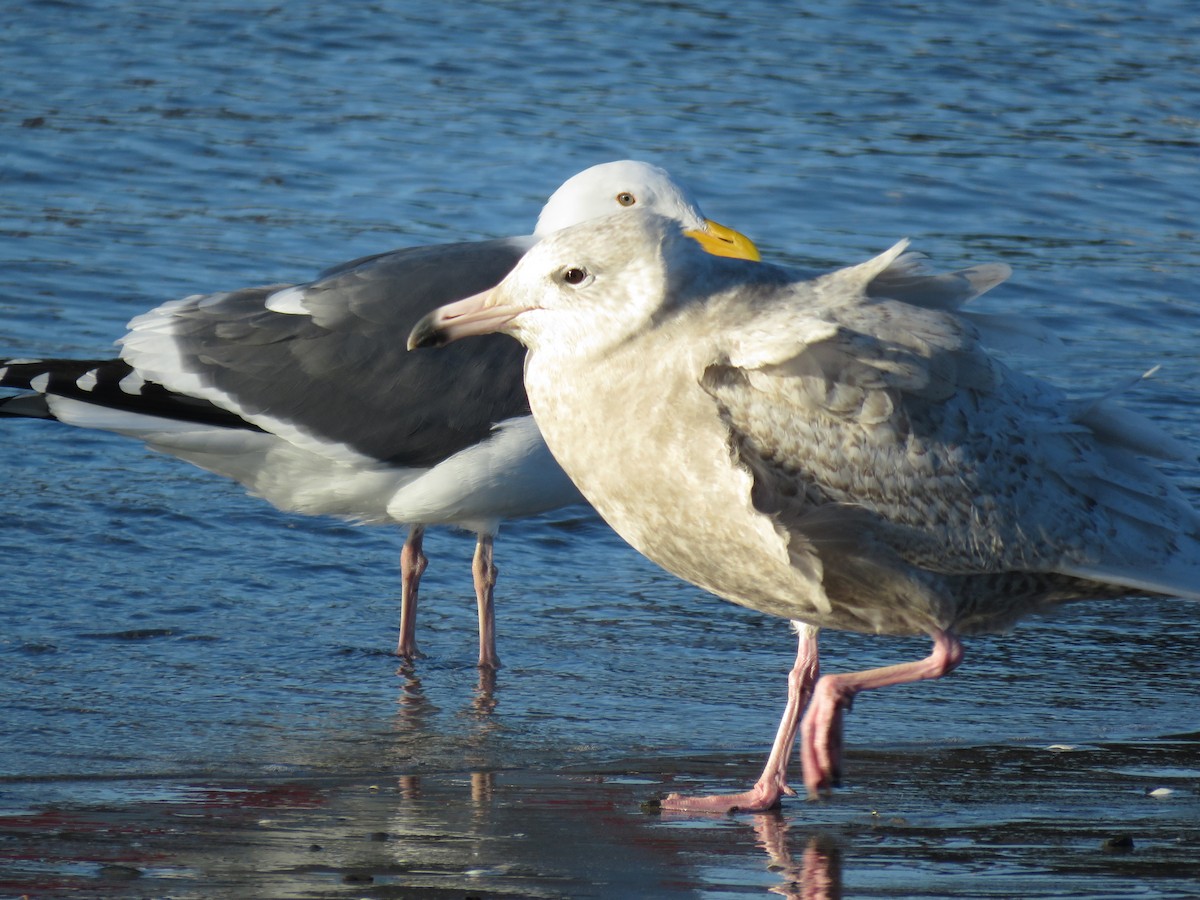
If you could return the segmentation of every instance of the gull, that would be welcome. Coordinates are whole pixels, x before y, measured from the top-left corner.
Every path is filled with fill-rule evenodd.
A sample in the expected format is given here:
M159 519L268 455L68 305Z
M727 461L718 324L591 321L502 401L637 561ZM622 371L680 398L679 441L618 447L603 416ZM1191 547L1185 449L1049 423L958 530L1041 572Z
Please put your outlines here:
M734 603L793 621L800 638L785 711L767 765L753 789L730 795L664 798L664 808L718 811L767 809L789 794L786 767L799 729L804 782L810 796L825 794L840 776L843 717L858 692L947 675L963 660L962 635L1007 631L1023 617L1071 600L1148 594L1200 599L1200 514L1145 457L1186 458L1183 444L1114 401L1121 391L1075 400L1048 383L1004 365L983 339L1021 334L1022 327L965 312L961 305L1008 278L1008 266L986 265L935 276L902 242L865 263L814 278L787 268L709 257L674 223L650 213L572 227L539 244L497 288L433 312L414 329L409 346L435 345L494 330L515 335L529 350L524 376L533 414L554 456L603 518L629 543L669 572ZM934 645L928 658L858 673L818 675L817 634L820 627L887 635L929 635Z
M661 168L640 161L622 160L590 167L569 179L548 199L532 235L476 242L407 248L354 260L326 270L308 284L278 284L193 296L164 304L130 321L118 359L0 360L0 386L33 392L0 400L0 416L44 418L139 438L154 449L231 478L284 511L333 516L359 523L395 523L411 526L401 553L402 597L398 655L416 656L415 615L420 578L428 563L421 546L426 525L453 525L478 535L472 567L479 613L479 666L497 668L493 603L496 574L493 545L500 521L582 502L581 496L551 457L530 415L521 377L524 352L518 343L502 335L442 357L406 354L403 341L414 323L431 309L496 285L532 245L559 229L600 216L649 208L678 221L711 251L757 258L757 249L745 236L704 217L693 195Z

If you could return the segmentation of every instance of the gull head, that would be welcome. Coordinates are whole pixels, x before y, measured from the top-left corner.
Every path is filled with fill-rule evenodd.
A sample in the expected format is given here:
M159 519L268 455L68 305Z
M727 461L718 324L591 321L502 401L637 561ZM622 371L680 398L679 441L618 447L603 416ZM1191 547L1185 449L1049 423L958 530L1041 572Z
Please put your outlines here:
M649 211L679 221L711 254L754 260L761 258L757 249L749 238L734 230L705 217L691 191L663 169L642 161L621 160L593 166L571 177L550 197L539 216L534 236L544 238L556 232L591 220L626 211Z
M510 274L497 287L433 311L416 324L409 337L408 348L440 346L471 335L501 332L512 335L532 350L553 346L560 352L585 353L619 341L650 324L670 306L693 292L681 288L686 282L705 283L714 267L758 267L748 262L715 258L689 228L676 219L645 211L618 214L562 230L541 241L526 254Z

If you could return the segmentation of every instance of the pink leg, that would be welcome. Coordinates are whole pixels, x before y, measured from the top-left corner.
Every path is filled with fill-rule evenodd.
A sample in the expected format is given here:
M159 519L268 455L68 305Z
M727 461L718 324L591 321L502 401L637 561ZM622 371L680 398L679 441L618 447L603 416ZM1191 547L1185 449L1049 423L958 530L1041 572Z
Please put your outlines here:
M494 587L497 579L498 571L494 564L494 535L480 533L473 561L473 574L478 608L479 630L479 667L484 668L497 669L500 665L496 649L494 605Z
M812 701L801 725L801 751L805 785L810 797L817 797L840 778L844 711L851 708L854 696L860 691L942 677L955 669L962 662L963 647L955 635L941 630L932 633L934 646L930 655L922 660L854 673L827 675L819 680L813 693Z
M413 525L410 530L401 554L402 591L399 638L396 652L398 656L411 659L420 655L416 647L415 634L415 620L420 579L426 569L428 561L422 550L424 527L420 525Z
M808 701L819 673L818 628L796 622L799 639L797 658L788 678L788 697L785 709L768 761L760 778L750 790L736 794L688 798L673 793L660 802L663 809L713 812L760 811L779 806L782 796L795 796L795 792L787 785L786 769L794 744L802 713Z

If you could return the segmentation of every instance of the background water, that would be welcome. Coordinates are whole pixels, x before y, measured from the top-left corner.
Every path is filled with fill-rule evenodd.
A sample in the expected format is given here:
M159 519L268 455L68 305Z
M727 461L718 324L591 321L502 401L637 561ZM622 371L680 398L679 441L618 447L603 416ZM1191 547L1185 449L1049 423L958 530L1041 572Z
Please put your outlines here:
M638 819L637 801L669 777L728 789L753 777L775 729L794 646L785 624L716 601L645 562L584 508L505 526L498 544L501 675L491 700L477 692L467 534L431 532L418 640L427 658L396 670L399 531L282 515L234 485L116 437L12 420L0 427L0 709L0 858L15 896L110 890L95 846L48 855L46 810L119 810L127 825L160 816L224 816L205 784L306 784L323 799L283 798L301 833L370 832L353 797L375 797L375 813L441 823L422 851L434 888L456 889L471 866L454 841L483 821L506 868L469 883L482 893L756 895L810 877L777 861L781 828L798 862L812 828L841 841L834 872L854 896L1023 896L1188 896L1200 872L1171 864L1199 857L1200 759L1200 616L1195 605L1159 600L1086 604L1003 637L971 640L965 666L949 680L861 697L849 722L850 786L827 805L786 804L782 818L714 823ZM325 265L394 247L528 232L547 194L574 171L614 158L647 158L691 184L710 215L754 237L767 258L813 268L856 262L908 236L941 267L1001 259L1016 273L979 308L1041 317L1067 341L1059 358L1028 361L1040 374L1079 390L1096 390L1163 365L1129 400L1199 450L1200 16L1191 2L850 3L632 4L243 3L43 2L9 9L0 41L0 355L107 355L130 317L173 297L258 283L305 280ZM242 869L169 852L172 896L251 895L265 870L293 873L263 893L314 896L418 884L401 875L338 884L279 861L279 845L248 840ZM1040 832L1000 851L996 829L1025 821L1040 801L1071 835L1107 817L1137 830L1141 862L1079 870L1074 881L1045 859L1065 838ZM592 850L518 853L511 841L535 830L523 808L556 811L566 847L594 847L596 812L621 890L598 889ZM825 635L826 670L861 668L924 655L924 641ZM512 778L505 802L485 790L458 822L468 775ZM1062 742L1095 751L1013 769L1012 755ZM897 839L862 830L880 808L908 806ZM1200 499L1198 469L1175 467L1188 495ZM1143 787L1173 788L1171 802L1145 807ZM382 795L329 785L388 779ZM426 778L425 806L395 776Z

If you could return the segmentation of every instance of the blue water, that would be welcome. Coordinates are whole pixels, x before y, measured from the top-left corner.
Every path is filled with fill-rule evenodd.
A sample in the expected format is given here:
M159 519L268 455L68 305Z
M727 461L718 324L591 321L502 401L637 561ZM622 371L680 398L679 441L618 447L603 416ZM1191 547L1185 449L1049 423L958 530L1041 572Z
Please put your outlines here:
M979 309L1041 316L1067 343L1061 356L1027 363L1065 386L1091 391L1164 365L1129 401L1200 451L1200 54L1200 14L1189 0L1134 3L813 2L794 10L760 0L735 5L617 2L579 7L527 2L434 5L383 0L369 4L53 2L13 7L0 38L0 356L105 356L130 317L173 297L257 283L305 280L325 265L394 247L528 232L545 197L574 171L618 157L650 159L691 184L710 215L752 236L768 258L810 268L856 262L908 236L940 266L1003 260L1016 271ZM468 535L432 533L417 641L427 657L401 673L394 658L400 532L283 515L229 483L116 437L12 420L0 426L0 710L0 764L10 808L36 803L39 777L463 770L475 766L540 770L638 755L758 754L771 740L794 647L786 625L711 599L643 561L583 508L505 526L498 544L500 673L491 713L478 709ZM861 697L847 728L852 748L1143 739L1200 731L1200 613L1194 605L1145 600L1089 604L968 645L966 664L951 680ZM922 656L924 642L828 634L823 645L827 670L858 668ZM1200 501L1200 470L1175 466L1186 492Z

